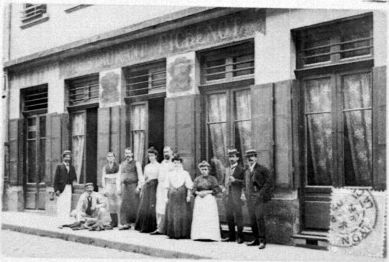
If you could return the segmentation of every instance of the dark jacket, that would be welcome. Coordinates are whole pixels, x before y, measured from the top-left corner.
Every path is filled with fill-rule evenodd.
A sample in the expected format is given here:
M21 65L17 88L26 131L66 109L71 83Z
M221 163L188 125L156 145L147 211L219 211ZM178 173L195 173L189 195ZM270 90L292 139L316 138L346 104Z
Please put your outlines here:
M257 163L256 163L254 167L252 173L249 167L246 169L245 176L245 189L246 197L249 201L253 201L268 202L272 197L274 184L273 186L273 179L269 170L265 167Z
M241 200L242 188L244 188L245 174L245 170L238 164L235 168L232 174L235 180L234 182L229 182L229 176L232 175L227 173L231 171L230 166L226 172L226 173L224 177L224 183L223 183L226 188L228 194L232 196L234 202L239 202L240 204Z
M54 182L54 192L59 191L62 193L67 183L68 184L72 184L72 182L77 180L76 174L74 166L70 165L69 172L69 174L64 163L62 163L57 165L55 173Z

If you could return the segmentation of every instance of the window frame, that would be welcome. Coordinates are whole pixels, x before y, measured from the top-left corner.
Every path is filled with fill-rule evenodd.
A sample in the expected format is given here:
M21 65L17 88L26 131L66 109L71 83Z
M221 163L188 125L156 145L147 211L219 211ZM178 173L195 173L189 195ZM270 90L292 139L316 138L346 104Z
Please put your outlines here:
M370 74L370 84L372 89L373 87L373 72L371 67L366 67L364 68L357 68L353 70L347 69L340 71L334 69L332 72L318 73L314 73L300 78L303 108L302 113L303 135L303 144L304 148L303 152L304 161L302 165L304 170L304 186L306 189L319 187L324 188L330 188L334 186L366 188L374 188L374 168L372 167L370 176L371 185L366 186L352 185L346 185L345 181L344 164L344 122L345 120L343 108L343 92L342 77L346 75L362 74L366 73ZM332 160L333 172L331 177L332 181L332 185L308 185L308 158L307 129L308 127L306 117L306 88L305 81L315 79L324 78L326 77L330 77L331 91L331 106L332 140L332 147L333 153ZM372 131L372 142L375 136L373 107L374 101L373 89L372 90L371 97L372 105L369 109L371 112L371 117L372 121L371 125ZM372 154L371 158L372 164L374 159L374 145L372 144L371 152Z
M165 59L163 60L150 62L145 64L137 65L130 66L124 69L125 80L126 90L126 98L133 98L150 95L161 94L166 92L167 84L167 64ZM131 85L136 85L142 83L147 83L147 87L143 87L138 89L133 89ZM147 81L131 82L130 79L140 78L147 76ZM157 80L153 80L153 76L163 74L164 78ZM153 83L155 81L163 81L165 83L154 86ZM147 71L147 74L138 75L137 73L142 71ZM141 90L145 90L145 92L139 91ZM130 94L133 92L134 94Z
M204 51L199 54L200 66L200 84L204 86L209 85L220 84L227 83L233 81L239 81L253 78L255 74L255 54L254 39L248 39L243 42L237 43L233 45L224 47L219 47L215 49L208 51ZM248 55L252 55L252 60L248 60L243 62L236 62L237 64L252 63L252 67L241 69L234 69L234 58L241 56L246 56ZM225 74L224 78L209 80L206 79L207 75L205 71L211 67L222 67L225 66L225 71L210 73L215 75L219 75ZM211 66L209 67L205 64L209 61L223 60L222 59L226 60L223 65ZM254 73L235 76L233 76L234 70L237 71L252 70ZM207 57L212 57L212 60L207 60ZM247 49L248 45L251 49Z
M78 108L84 106L92 106L99 103L100 81L98 72L93 74L85 75L65 80L66 92L65 98L67 102L69 108L74 108L74 107ZM73 88L78 90L80 89L84 89L83 94L83 99L76 99L76 102L72 101L71 96L76 96L76 94L72 94ZM78 81L86 81L87 85L75 88L71 86ZM87 96L86 94L86 89L89 88ZM95 95L91 95L92 93L96 93ZM89 77L89 83L87 82Z
M202 140L204 144L203 147L202 154L203 158L210 160L213 156L210 156L210 138L208 115L209 110L209 106L208 99L209 95L218 94L226 94L226 128L227 144L225 150L226 153L228 148L235 148L236 141L235 140L235 123L242 120L235 120L234 109L234 96L236 92L243 91L250 91L250 100L251 98L251 85L254 84L254 80L252 79L250 80L216 85L211 88L204 88L201 90L202 96L203 111L202 122ZM251 132L252 130L252 113L249 119L251 123ZM242 158L239 159L242 161Z
M312 26L294 29L292 30L292 34L294 37L296 45L296 70L305 70L313 68L318 68L340 64L356 62L364 60L371 60L374 56L374 46L373 23L373 17L372 12L359 15L330 21ZM315 35L328 34L328 35L330 41L328 45L323 45L330 48L328 55L330 56L329 60L315 63L305 64L302 60L303 55L301 53L306 49L310 49L312 48L304 48L304 37L310 34L317 34ZM341 42L341 37L347 26L347 23L357 22L359 20L363 20L367 21L369 28L369 36L365 40L361 40L358 38ZM346 52L341 50L341 46L347 42L370 41L369 46L364 46L359 49L370 49L370 54L360 55L345 58L341 58L341 53ZM320 52L318 57L322 56ZM319 47L313 47L314 49Z

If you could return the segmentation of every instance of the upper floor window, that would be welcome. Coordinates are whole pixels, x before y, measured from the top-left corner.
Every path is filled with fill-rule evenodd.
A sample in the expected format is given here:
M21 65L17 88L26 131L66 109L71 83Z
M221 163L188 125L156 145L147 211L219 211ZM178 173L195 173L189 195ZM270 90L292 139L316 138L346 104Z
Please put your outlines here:
M133 66L127 69L125 73L126 77L126 91L128 97L147 94L163 92L166 90L166 61L160 62L139 66Z
M45 21L48 19L47 12L47 5L43 4L24 4L22 12L21 20L22 22L22 28L27 27L34 24Z
M222 82L234 80L238 80L241 78L253 77L254 71L254 45L252 41L238 45L214 50L201 54L201 83L204 84Z
M340 22L336 22L329 24L308 29L304 29L296 31L297 57L297 68L302 68L325 64L330 64L342 62L351 59L360 59L373 56L373 42L372 19L372 15L364 15L366 16Z
M99 74L92 74L92 75L76 78L71 80L67 80L67 84L69 93L69 105L72 106L76 105L93 103L98 102L99 98Z

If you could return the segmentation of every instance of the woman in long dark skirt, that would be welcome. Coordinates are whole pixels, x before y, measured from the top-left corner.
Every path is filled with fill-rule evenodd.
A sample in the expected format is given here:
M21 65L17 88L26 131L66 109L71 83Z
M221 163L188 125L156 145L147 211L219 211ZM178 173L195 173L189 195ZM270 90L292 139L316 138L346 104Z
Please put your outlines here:
M169 238L178 239L185 239L190 238L191 218L191 209L190 207L191 191L193 183L188 172L183 169L182 164L182 158L176 156L172 159L174 167L173 170L169 172L165 181L165 186L167 189L167 203L165 219L165 233Z
M150 163L145 166L144 173L145 179L145 183L142 188L141 195L140 203L137 215L135 229L145 233L149 233L155 231L157 226L156 221L156 212L155 208L156 202L156 190L158 182L157 177L158 179L159 166L161 165L157 162L157 158L158 152L152 146L148 151L148 156Z

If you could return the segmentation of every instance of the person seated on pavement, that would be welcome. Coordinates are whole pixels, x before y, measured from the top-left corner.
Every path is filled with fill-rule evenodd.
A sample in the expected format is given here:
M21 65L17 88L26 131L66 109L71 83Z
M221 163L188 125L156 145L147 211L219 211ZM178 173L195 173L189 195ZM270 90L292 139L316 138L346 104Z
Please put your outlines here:
M75 218L76 222L72 224L61 226L64 227L69 227L74 230L83 229L88 229L92 231L98 231L108 229L112 229L111 222L111 218L109 213L107 209L107 204L105 198L99 193L93 191L94 187L93 183L85 183L85 191L80 197L78 201L76 209L71 212L71 216Z

